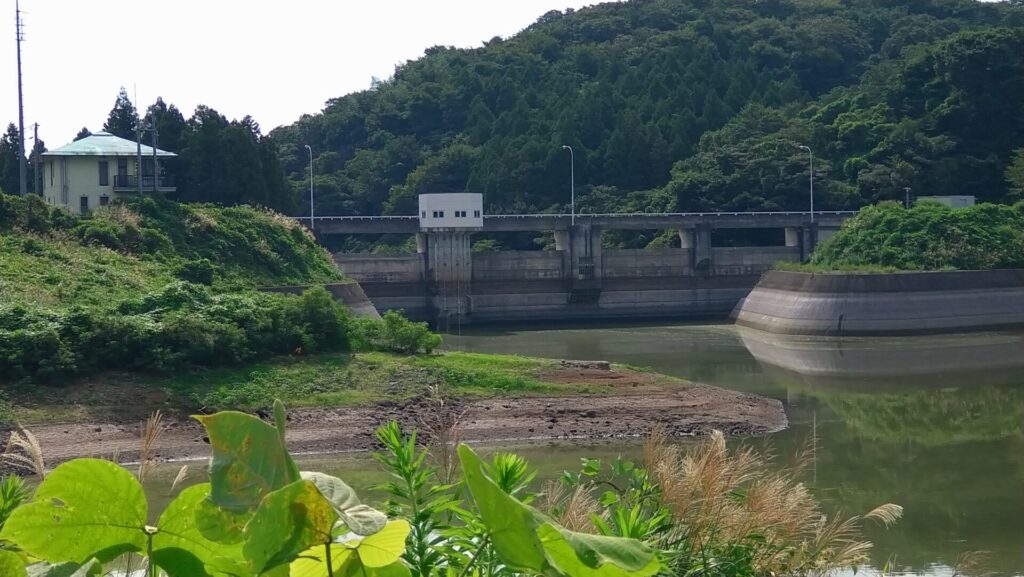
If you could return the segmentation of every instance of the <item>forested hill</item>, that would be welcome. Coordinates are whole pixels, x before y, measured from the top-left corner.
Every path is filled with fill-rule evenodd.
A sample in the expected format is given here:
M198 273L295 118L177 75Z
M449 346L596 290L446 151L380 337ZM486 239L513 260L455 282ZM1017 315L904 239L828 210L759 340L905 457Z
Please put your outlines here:
M512 39L495 38L476 50L431 47L422 58L397 67L394 76L363 91L329 101L324 110L271 133L298 191L308 190L305 143L314 147L318 214L413 213L418 192L467 190L484 193L489 211L539 211L567 209L569 173L568 143L576 150L577 200L583 210L804 209L809 160L798 144L809 145L815 153L817 207L848 208L876 199L903 198L907 186L916 194L970 194L997 202L1013 196L1007 178L1014 153L1024 141L1024 3L959 0L638 0L564 12L552 11ZM308 211L308 201L299 200L299 212ZM337 55L337 67L352 55Z

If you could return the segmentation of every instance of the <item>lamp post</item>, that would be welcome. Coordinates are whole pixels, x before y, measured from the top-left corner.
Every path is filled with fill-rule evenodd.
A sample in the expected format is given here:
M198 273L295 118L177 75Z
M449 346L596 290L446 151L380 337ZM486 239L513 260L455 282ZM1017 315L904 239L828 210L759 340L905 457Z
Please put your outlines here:
M813 153L810 147L803 145L798 145L800 149L808 151L809 157L809 165L810 199L810 220L812 224L814 221L814 185L813 162Z
M305 147L307 149L309 156L309 167L310 189L310 229L315 230L314 194L313 171L313 158L311 146L307 144Z
M571 166L571 225L575 225L574 192L574 152L571 146L567 145L563 145L562 148L567 150L570 152Z
M909 209L911 205L910 204L910 199L911 187L904 187L905 195L905 208Z

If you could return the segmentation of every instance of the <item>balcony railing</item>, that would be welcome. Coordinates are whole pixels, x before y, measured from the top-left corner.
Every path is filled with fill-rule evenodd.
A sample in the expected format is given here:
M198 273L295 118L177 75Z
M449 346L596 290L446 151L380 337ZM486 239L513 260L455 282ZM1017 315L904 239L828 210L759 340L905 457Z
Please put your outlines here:
M158 189L171 189L175 187L173 176L169 175L158 176L144 175L141 178L142 191L151 191L154 187L154 180ZM139 186L139 178L135 175L120 175L114 175L114 180L113 185L115 189L137 190Z

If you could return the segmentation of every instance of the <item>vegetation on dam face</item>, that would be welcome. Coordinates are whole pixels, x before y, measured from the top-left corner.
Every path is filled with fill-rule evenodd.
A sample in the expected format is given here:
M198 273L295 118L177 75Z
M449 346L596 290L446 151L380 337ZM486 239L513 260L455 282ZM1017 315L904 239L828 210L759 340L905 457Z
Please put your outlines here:
M955 209L931 202L920 202L908 210L893 201L861 209L858 215L844 223L840 231L817 247L809 266L795 269L811 271L877 271L980 270L1014 268L1024 268L1024 202L1012 206L987 204Z

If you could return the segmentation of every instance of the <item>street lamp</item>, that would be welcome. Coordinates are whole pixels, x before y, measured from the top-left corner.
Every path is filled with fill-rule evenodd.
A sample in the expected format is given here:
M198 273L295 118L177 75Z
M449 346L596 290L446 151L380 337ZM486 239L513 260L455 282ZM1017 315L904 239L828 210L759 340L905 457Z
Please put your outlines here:
M574 152L571 146L567 145L563 145L562 148L567 150L570 152L571 164L571 225L575 225L574 192Z
M313 172L313 158L311 146L307 144L305 147L309 154L309 167L310 189L310 229L315 231L314 210L314 195Z
M813 153L810 147L803 145L798 145L800 149L807 150L809 157L810 203L810 220L812 224L814 221L814 185L813 162Z

